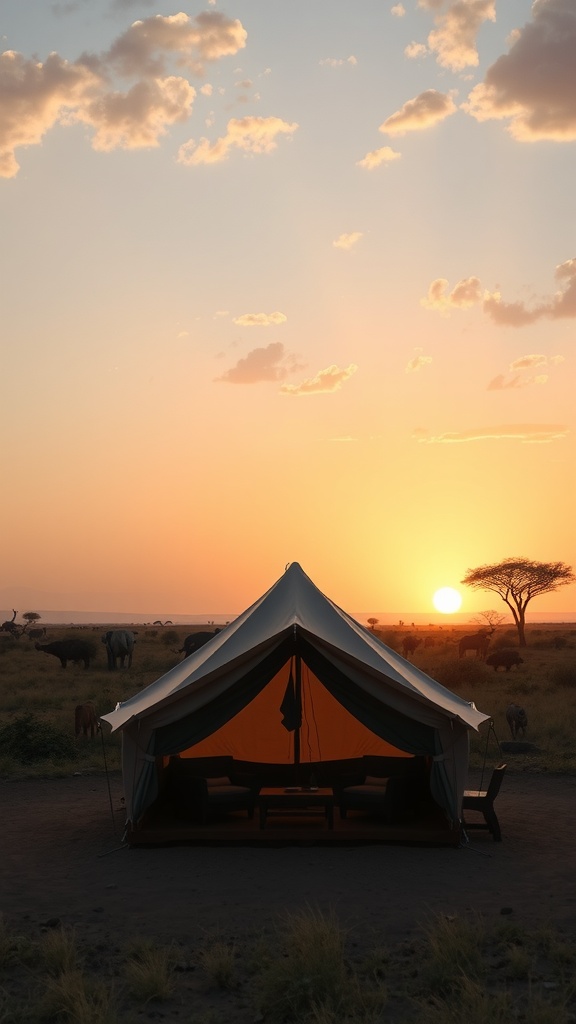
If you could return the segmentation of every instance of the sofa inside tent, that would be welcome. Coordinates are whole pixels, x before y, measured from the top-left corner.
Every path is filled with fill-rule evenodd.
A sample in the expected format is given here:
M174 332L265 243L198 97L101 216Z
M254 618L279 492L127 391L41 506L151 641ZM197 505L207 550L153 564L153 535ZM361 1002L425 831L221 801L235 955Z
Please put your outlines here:
M186 825L193 830L226 816L230 825L250 818L263 787L330 787L337 806L346 803L345 817L378 817L388 826L408 826L419 815L432 815L451 835L459 830L461 803L467 777L469 732L489 717L430 678L387 646L323 594L297 564L293 562L266 593L199 650L103 718L115 730L122 729L124 782L129 838L143 842L155 817L176 822L179 836ZM392 793L382 807L382 785ZM371 799L368 788L381 787Z

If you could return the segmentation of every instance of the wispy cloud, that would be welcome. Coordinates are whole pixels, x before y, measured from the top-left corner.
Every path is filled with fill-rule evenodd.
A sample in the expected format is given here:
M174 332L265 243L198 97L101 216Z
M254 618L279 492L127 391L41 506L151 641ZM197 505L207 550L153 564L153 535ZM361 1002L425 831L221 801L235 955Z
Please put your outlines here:
M341 67L346 65L351 66L356 66L358 62L356 56L351 55L346 58L324 58L319 61L320 66L335 68Z
M499 291L491 292L483 290L479 278L473 277L462 280L448 293L448 281L443 278L435 279L429 287L427 296L420 301L427 308L447 315L452 309L465 309L480 303L483 310L496 324L504 326L520 327L532 324L543 318L549 318L553 320L576 317L576 259L570 259L556 266L555 277L560 283L560 287L552 297L529 308L522 302L505 302Z
M480 122L490 119L507 119L509 133L518 141L531 142L546 139L557 141L574 141L576 137L576 9L573 0L537 0L532 5L532 21L511 36L509 53L499 57L486 73L485 80L472 90L463 108Z
M350 251L359 241L363 236L363 232L353 232L351 233L344 233L337 237L332 243L334 248L340 249L346 251Z
M545 384L549 378L549 373L534 373L534 369L553 367L564 361L564 356L555 356L549 358L542 354L529 354L513 360L510 364L508 374L499 374L490 381L487 390L505 390Z
M266 327L272 325L279 325L285 323L287 319L286 315L279 311L268 313L245 313L233 319L233 323L240 326L257 327Z
M357 166L361 167L365 169L372 170L380 166L394 161L401 158L401 154L390 147L386 146L368 152L362 160L357 161Z
M299 127L297 123L288 123L277 117L265 117L248 116L241 119L232 119L228 122L226 135L212 143L204 137L197 144L194 139L184 143L178 151L178 162L187 166L216 163L227 159L231 150L235 148L250 154L270 153L277 148L277 137L282 134L292 135Z
M406 372L411 373L416 372L432 362L432 357L424 355L422 348L417 348L413 357L408 363L406 367Z
M332 393L340 389L343 383L351 377L358 369L357 365L351 363L347 368L341 369L336 365L332 365L320 371L315 377L306 379L299 384L283 384L280 389L280 393L295 396L301 396L325 393Z
M531 424L505 425L476 428L472 430L448 432L438 435L429 435L420 428L415 434L416 439L421 443L435 444L440 443L444 444L463 443L474 441L504 441L511 440L526 443L547 443L564 438L569 434L569 428L564 425Z
M399 18L404 17L406 13L406 9L402 3L396 3L391 9L391 14L395 17Z
M451 96L433 89L429 89L408 101L396 112L390 116L380 125L379 130L384 133L391 135L399 135L409 131L420 130L433 126L456 112L457 108Z
M302 366L298 364L294 356L286 352L284 345L280 341L264 347L254 349L223 374L215 379L216 382L223 382L237 384L251 384L263 382L277 382L283 380L288 374L301 370Z

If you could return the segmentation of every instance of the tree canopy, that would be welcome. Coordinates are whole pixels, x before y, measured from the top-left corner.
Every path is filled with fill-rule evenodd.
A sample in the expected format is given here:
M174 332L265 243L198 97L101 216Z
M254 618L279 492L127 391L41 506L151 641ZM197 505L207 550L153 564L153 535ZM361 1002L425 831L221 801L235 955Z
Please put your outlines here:
M520 646L526 646L525 631L525 617L527 605L533 598L542 594L554 591L561 586L576 582L576 578L570 566L562 562L541 562L519 557L506 559L500 562L468 570L461 582L473 588L491 591L499 595L510 609L517 627Z

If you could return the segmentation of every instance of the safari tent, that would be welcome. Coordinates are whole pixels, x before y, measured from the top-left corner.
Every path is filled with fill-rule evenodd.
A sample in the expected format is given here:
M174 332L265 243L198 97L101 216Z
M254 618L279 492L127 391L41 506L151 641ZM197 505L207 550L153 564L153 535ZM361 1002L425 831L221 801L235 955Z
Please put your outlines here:
M154 682L103 717L113 730L122 730L123 777L128 823L134 828L157 796L163 768L171 756L202 758L219 755L262 765L316 764L373 756L419 757L428 760L431 794L450 822L458 822L468 766L469 733L489 718L408 662L323 594L295 561L265 594L199 649Z

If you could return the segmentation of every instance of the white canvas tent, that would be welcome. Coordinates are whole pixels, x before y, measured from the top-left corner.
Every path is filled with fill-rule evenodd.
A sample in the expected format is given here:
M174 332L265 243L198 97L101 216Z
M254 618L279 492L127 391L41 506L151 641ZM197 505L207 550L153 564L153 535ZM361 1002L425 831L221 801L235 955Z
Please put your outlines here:
M184 756L231 755L235 758L266 763L320 761L373 754L418 755L432 759L431 792L451 822L458 822L468 763L469 731L490 718L413 666L321 593L295 561L264 595L200 649L103 718L114 730L122 730L125 798L128 820L135 825L157 795L157 766L166 756L181 752ZM294 695L296 685L301 728L288 729Z

